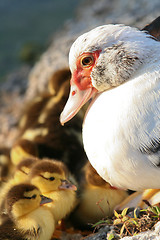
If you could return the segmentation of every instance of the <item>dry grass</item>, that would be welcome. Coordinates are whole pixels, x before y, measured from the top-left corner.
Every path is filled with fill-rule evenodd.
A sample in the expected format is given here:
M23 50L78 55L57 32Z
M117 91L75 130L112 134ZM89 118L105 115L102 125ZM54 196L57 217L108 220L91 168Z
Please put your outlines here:
M108 239L110 240L113 239L118 239L127 236L132 236L145 231L154 229L154 225L159 221L160 221L160 207L156 206L150 206L146 209L140 209L138 208L134 209L130 209L126 208L120 213L114 211L114 215L112 219L105 219L100 221L94 225L92 226L96 229L106 225L112 226L113 230Z

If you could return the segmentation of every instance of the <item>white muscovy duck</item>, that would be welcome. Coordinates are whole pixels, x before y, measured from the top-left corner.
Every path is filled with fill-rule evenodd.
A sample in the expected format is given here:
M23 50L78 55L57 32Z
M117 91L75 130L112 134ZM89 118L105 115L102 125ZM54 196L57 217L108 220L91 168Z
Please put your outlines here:
M61 124L63 124L71 119L88 100L92 98L92 100L86 114L83 125L83 137L84 147L89 160L101 177L112 185L118 188L137 190L139 191L150 188L160 188L160 43L155 39L145 32L128 26L111 24L98 27L80 36L73 44L70 50L69 59L69 63L72 74L70 95L67 103L60 117Z

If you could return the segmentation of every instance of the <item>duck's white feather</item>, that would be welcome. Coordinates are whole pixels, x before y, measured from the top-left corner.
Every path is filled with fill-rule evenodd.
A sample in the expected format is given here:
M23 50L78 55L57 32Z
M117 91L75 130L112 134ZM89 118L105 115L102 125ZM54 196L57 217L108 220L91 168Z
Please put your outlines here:
M99 94L96 99L94 99L89 108L86 115L83 126L83 138L85 150L90 161L93 166L103 178L114 186L121 188L126 188L138 190L149 188L160 188L160 167L157 167L160 161L160 156L159 152L153 153L147 151L147 146L151 146L151 140L154 139L159 140L160 136L160 76L159 72L160 64L160 60L153 69L157 68L159 70L155 71L150 69L146 72L132 79L126 83Z
M70 69L74 72L76 68L76 59L84 52L93 52L97 50L101 50L98 60L92 70L91 75L92 85L100 92L92 102L86 114L83 126L83 135L84 147L91 164L104 179L114 186L121 188L127 188L135 190L140 190L148 188L160 188L160 91L160 42L156 41L146 33L133 28L121 25L106 25L94 29L91 31L80 36L71 47L69 57Z

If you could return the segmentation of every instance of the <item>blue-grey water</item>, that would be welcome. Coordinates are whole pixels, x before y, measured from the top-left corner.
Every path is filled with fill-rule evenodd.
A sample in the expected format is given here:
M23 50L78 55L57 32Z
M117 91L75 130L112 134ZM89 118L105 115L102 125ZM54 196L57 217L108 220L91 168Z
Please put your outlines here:
M74 11L80 0L0 0L0 80L8 73L18 68L22 64L19 59L19 54L22 48L25 44L30 42L40 44L44 45L45 47L55 32L62 28L63 24L67 19L71 19L74 15Z

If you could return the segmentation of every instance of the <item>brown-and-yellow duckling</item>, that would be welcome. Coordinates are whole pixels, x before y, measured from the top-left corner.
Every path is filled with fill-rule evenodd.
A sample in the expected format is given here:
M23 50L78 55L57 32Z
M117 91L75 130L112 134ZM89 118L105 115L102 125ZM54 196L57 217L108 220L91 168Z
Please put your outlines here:
M20 162L26 158L33 157L37 157L38 155L38 150L36 144L33 144L35 143L27 139L20 139L16 141L12 147L10 152L11 160L14 165L18 165Z
M1 189L0 206L0 221L3 222L6 216L6 210L4 204L7 193L13 186L18 184L20 183L27 182L28 180L28 175L30 171L32 166L37 162L37 159L33 157L29 157L31 158L27 158L19 163L16 167L12 177L5 183L3 185Z
M58 92L64 82L68 81L71 77L71 73L69 68L64 68L59 70L58 70L52 75L51 76L48 82L48 89L49 93L53 95L57 95ZM67 88L66 87L66 91L67 95L69 93Z
M40 94L39 94L29 102L26 105L26 106L23 111L22 114L19 124L20 130L20 135L24 137L23 135L29 139L33 140L34 136L27 134L36 128L37 128L36 132L35 130L34 132L36 138L36 133L37 131L37 137L39 133L40 134L37 129L41 130L42 127L41 124L43 120L42 117L39 120L39 116L50 108L52 107L51 101L56 104L56 102L60 100L59 92L62 92L61 88L64 83L63 89L64 95L64 98L68 98L65 95L69 95L69 80L71 76L71 74L69 68L65 68L54 73L49 80L48 85L48 90L46 90ZM27 133L24 132L27 130ZM57 97L58 94L58 99Z
M38 188L30 184L20 184L12 187L9 191L6 197L5 202L6 207L8 215L8 217L5 221L0 227L0 240L31 240L50 240L55 228L55 223L52 215L48 208L40 205L51 202L52 200L41 195L41 193Z
M113 215L113 211L115 206L128 196L127 192L122 190L117 189L113 187L108 183L101 178L96 171L91 165L89 162L88 162L83 169L84 175L84 179L81 188L80 197L78 206L73 214L72 218L76 223L76 225L82 227L86 227L90 223L95 223L103 218L110 217Z
M50 78L48 82L48 89L45 90L41 93L36 96L30 101L26 103L26 106L21 114L19 125L21 132L21 134L22 136L25 131L25 130L35 128L33 127L37 126L37 121L40 115L46 106L48 102L52 97L56 96L60 89L62 84L67 81L69 86L69 80L71 77L71 73L68 67L55 72ZM65 90L67 95L69 93L69 89L67 87Z
M50 158L56 158L66 163L72 174L78 175L79 169L83 166L86 161L86 156L82 145L81 136L81 128L82 118L81 116L82 112L71 122L63 127L61 125L59 119L60 114L67 100L69 93L70 84L69 83L71 74L69 69L65 68L58 71L53 75L49 81L48 88L49 88L48 92L43 93L39 94L36 98L32 100L24 110L23 114L20 121L20 138L25 139L30 141L37 146L38 150L38 157L41 158L47 157ZM75 160L75 164L71 163Z
M39 188L43 195L48 197L52 199L54 201L46 206L50 208L50 209L53 214L56 223L60 220L66 217L74 208L76 204L76 186L69 182L67 178L68 174L66 167L62 162L54 160L43 159L42 161L36 163L32 168L30 174L30 182Z

